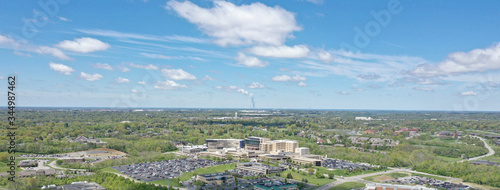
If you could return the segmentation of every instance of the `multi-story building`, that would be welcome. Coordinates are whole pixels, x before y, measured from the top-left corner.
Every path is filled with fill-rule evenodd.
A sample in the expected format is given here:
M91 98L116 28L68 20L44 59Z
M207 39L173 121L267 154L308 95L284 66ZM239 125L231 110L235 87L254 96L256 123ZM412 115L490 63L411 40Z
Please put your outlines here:
M298 157L293 157L291 158L292 162L298 163L300 165L304 165L311 164L313 166L317 166L321 167L322 165L322 160L314 157L296 156ZM313 156L315 156L314 154Z
M260 144L260 150L266 152L295 152L295 149L298 148L298 142L293 140L274 140L272 141L267 141L263 143Z
M305 155L309 154L309 148L305 147L300 147L295 149L295 153L299 154L300 155Z
M244 140L245 149L250 150L259 150L260 148L260 144L266 142L266 141L270 141L270 139L261 137L252 137L254 136L246 138Z
M254 187L254 190L297 190L299 189L297 185L295 184L279 182L280 181L267 181L265 182L260 184L256 184Z
M262 175L265 175L273 173L279 173L286 170L286 168L272 166L259 163L251 162L248 162L244 163L238 163L237 165L237 169L258 173Z
M200 181L208 185L230 185L235 183L235 179L231 174L227 173L214 173L210 174L196 175L196 181Z
M220 150L226 148L243 148L244 146L244 141L241 139L206 139L206 143L207 145L208 151L215 151Z

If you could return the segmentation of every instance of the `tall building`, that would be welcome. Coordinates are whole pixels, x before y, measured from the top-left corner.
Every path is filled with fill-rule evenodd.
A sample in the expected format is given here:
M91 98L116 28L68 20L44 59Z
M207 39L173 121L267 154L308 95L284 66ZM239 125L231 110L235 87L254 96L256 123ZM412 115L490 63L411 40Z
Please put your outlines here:
M230 185L235 183L235 179L231 174L227 173L213 173L211 174L207 174L197 175L196 177L196 181L200 181L205 183L208 185Z
M250 150L260 150L260 144L266 142L266 141L270 141L270 139L261 137L256 137L250 136L252 137L245 138L244 141L245 149Z
M262 151L269 152L295 152L295 149L298 148L298 142L293 140L274 140L272 141L267 141L265 142L260 144L260 148L258 148Z
M213 151L220 150L226 148L243 148L244 146L244 141L241 139L206 139L206 142L208 151Z

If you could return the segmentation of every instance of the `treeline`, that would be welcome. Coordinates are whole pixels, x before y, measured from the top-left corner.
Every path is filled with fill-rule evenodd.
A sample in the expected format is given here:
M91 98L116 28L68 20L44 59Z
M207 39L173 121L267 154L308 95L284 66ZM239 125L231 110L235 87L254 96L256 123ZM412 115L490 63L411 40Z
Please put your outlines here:
M58 186L70 184L73 182L84 181L91 182L95 182L99 184L109 190L134 190L138 189L145 190L172 190L176 188L169 188L160 186L156 186L153 184L140 183L136 183L130 180L120 176L111 173L99 172L93 175L87 176L83 176L71 178L64 178L60 179L51 177L40 176L36 178L17 178L15 182L11 182L6 178L0 176L0 186L5 186L9 189L24 190L40 189L44 185L54 184Z
M339 148L323 150L319 153L326 154L330 157L358 162L365 162L390 167L410 167L418 171L423 172L440 175L461 178L466 182L470 182L492 186L496 187L500 187L500 171L497 166L493 166L475 165L467 163L446 162L436 158L430 150L426 149L420 149L416 148L411 145L401 145L386 154L380 153L361 152L355 149L343 148Z

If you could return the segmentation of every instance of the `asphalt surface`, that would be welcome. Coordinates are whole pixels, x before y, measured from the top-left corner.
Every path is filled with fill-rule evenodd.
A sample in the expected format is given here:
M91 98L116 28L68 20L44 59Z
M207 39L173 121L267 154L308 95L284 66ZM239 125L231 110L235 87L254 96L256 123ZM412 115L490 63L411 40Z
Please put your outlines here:
M462 162L467 161L476 160L486 157L491 156L495 154L495 152L488 144L485 139L482 138L477 136L473 136L473 137L478 138L482 141L484 142L485 146L488 150L489 152L487 154L480 156L464 160L459 161L457 162Z

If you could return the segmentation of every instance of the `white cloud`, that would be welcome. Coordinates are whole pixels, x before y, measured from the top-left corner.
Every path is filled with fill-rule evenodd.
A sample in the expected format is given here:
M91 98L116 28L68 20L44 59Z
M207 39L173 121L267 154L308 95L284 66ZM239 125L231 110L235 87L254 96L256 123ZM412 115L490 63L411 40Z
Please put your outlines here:
M130 69L126 67L122 66L116 66L118 70L120 70L122 72L126 72L130 71Z
M213 87L217 89L222 89L228 92L234 92L249 96L253 96L253 94L248 92L248 91L242 88L235 86L226 86L224 87L218 86Z
M428 87L415 87L412 89L420 91L426 91L430 92L436 90L434 88Z
M104 77L101 75L96 73L92 74L88 74L83 72L81 72L81 77L86 80L89 81L94 81L102 79Z
M291 37L291 33L302 29L297 24L294 14L278 6L273 7L269 7L261 3L253 3L249 5L244 5L238 6L226 1L214 1L214 8L203 8L189 1L180 2L176 1L169 1L165 8L173 10L182 17L195 24L207 35L215 38L215 43L222 46L232 45L255 44L282 45L288 37Z
M70 20L64 17L59 17L58 16L59 20L69 22L67 21L71 21Z
M144 65L140 65L132 63L127 64L131 67L143 69L148 70L158 70L158 67L152 64ZM124 70L123 72L125 72Z
M483 72L492 70L496 70L500 69L500 42L495 45L484 49L475 49L471 51L467 52L455 52L448 55L447 59L434 65L422 64L417 67L408 73L413 75L425 77L430 77L448 75L454 75L475 72Z
M71 58L69 57L63 52L59 49L51 47L45 46L39 46L34 49L34 52L41 54L47 54L51 55L55 57L57 57L64 60L71 60Z
M301 81L301 82L298 83L298 86L302 87L306 87L307 85L307 84Z
M331 75L344 76L362 81L370 80L380 82L395 81L408 75L405 71L415 68L417 65L427 62L423 59L418 57L400 56L393 56L370 54L356 53L339 50L340 51L334 50L328 52L334 56L334 64L323 64L315 61L307 60L302 61L303 64L297 65L302 69L308 71L296 72L294 73L307 76L325 77Z
M13 53L19 56L30 57L32 57L32 55L28 53L18 52L20 51L14 51Z
M288 82L299 81L303 81L307 80L307 78L299 75L293 76L291 76L283 74L284 75L280 75L272 77L272 80L278 82Z
M138 84L145 85L147 83L144 81L139 81Z
M167 77L174 80L196 80L197 78L193 75L181 69L162 69L161 71L165 77Z
M320 5L324 3L324 0L305 0L308 2L318 5Z
M308 56L308 54L310 50L304 45L294 45L293 47L282 45L284 46L256 46L249 49L247 50L250 52L255 55L265 57L286 58L302 58Z
M116 82L120 84L129 83L130 81L130 80L125 78L119 77L116 79Z
M366 90L358 87L352 87L351 89L354 91L362 92Z
M334 62L334 56L330 53L326 51L320 51L316 53L317 59L323 62L324 63L330 63Z
M350 95L350 93L345 91L340 91L335 93L338 93L336 94L343 95Z
M466 92L461 92L460 95L465 96L475 96L478 94L476 92L472 91L464 91Z
M65 75L71 75L71 71L72 72L76 71L70 67L63 64L59 64L51 62L49 64L50 69L51 69L57 72L61 73Z
M0 47L4 47L10 49L16 50L17 51L21 50L22 51L35 52L41 54L46 54L62 59L67 60L71 60L71 58L69 57L63 52L59 49L51 47L45 46L39 46L28 44L28 43L24 41L20 42L12 38L6 36L0 35Z
M207 75L201 80L208 81L214 81L215 79L208 75Z
M140 93L138 90L134 89L132 89L131 92L136 93Z
M98 51L102 51L107 49L111 46L110 45L99 40L87 37L81 37L83 38L78 38L73 41L65 40L56 45L56 47L75 52L84 53L88 53Z
M185 36L174 35L172 36L160 36L144 34L129 33L125 33L116 31L108 30L91 30L79 29L76 31L82 32L82 33L91 35L109 37L125 39L147 40L154 41L162 41L167 42L178 41L182 42L199 43L207 43L207 40Z
M180 84L179 84L174 81L168 80L164 81L166 82L160 81L159 81L155 84L154 88L157 89L168 90L172 90L181 88L185 88L188 86Z
M235 57L235 61L236 60L239 62L236 64L242 65L248 67L265 67L269 65L270 64L266 61L262 61L256 57L248 56L243 53L239 52L237 57Z
M253 89L261 89L266 88L266 86L257 82L252 82L251 84L247 86L248 88Z
M112 70L110 71L114 70L113 67L106 63L96 63L96 64L92 66L95 68L103 69L108 70Z
M168 56L159 54L157 54L143 53L139 53L145 57L149 58L162 59L173 59L177 57Z

